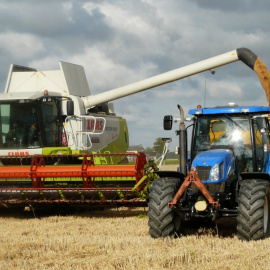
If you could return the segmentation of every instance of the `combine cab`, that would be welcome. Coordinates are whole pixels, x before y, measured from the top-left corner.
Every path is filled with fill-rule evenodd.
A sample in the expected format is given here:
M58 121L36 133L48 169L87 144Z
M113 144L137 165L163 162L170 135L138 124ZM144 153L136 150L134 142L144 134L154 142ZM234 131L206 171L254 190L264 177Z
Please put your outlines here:
M112 104L105 103L86 107L83 98L91 94L85 76L84 69L80 66L64 62L60 62L60 70L46 71L38 71L34 69L15 65L11 65L5 91L0 97L0 156L29 156L29 165L31 162L31 157L36 154L40 155L73 154L86 154L96 152L105 153L103 152L116 153L125 152L128 148L128 130L125 119L115 115Z

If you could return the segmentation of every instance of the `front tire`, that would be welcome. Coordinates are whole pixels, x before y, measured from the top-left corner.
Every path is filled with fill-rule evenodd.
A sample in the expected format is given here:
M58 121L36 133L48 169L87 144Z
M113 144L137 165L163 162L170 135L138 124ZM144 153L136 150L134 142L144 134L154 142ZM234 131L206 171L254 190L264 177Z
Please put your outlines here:
M240 240L260 240L270 236L270 224L269 220L270 216L270 189L269 182L264 180L246 180L242 182L241 187L239 193L239 201L237 221L237 235Z
M149 227L149 232L152 238L169 237L173 236L180 230L181 224L181 220L180 216L176 215L174 211L168 205L172 200L178 190L180 186L181 180L177 178L159 178L154 181L152 186L150 187L149 200L149 209L148 213L149 219L148 223Z

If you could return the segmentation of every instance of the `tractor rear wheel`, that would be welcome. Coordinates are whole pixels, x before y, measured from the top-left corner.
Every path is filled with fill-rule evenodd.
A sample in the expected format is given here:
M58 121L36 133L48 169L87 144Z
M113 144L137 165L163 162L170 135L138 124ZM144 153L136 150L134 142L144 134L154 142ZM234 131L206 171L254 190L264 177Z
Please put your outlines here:
M254 179L256 180L246 180L241 183L238 200L239 200L238 212L237 221L237 235L240 240L256 240L263 239L270 236L270 221L269 223L270 216L270 186L268 181Z
M174 211L168 205L172 200L178 190L180 186L181 180L177 178L159 178L154 181L152 186L150 187L149 200L149 209L148 213L149 219L148 223L149 227L149 231L150 235L154 238L173 236L180 230L181 222L180 216L176 215Z

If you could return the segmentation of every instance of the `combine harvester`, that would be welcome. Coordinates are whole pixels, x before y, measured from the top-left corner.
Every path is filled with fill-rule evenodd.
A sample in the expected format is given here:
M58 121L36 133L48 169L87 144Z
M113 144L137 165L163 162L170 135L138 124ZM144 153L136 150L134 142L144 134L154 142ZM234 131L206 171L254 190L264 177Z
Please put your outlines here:
M263 84L268 83L264 76L266 68L257 56L248 49L241 48L154 77L96 95L91 95L83 68L77 65L60 62L60 70L40 72L35 69L15 65L11 66L5 90L0 96L0 152L1 158L0 177L0 205L7 207L14 205L30 206L44 204L93 205L101 204L110 206L125 205L134 206L147 205L148 199L148 188L152 183L155 177L153 173L154 166L147 164L145 155L141 153L131 155L135 156L135 165L124 164L129 154L125 153L128 147L128 131L125 119L115 115L112 104L107 103L113 100L143 91L224 65L240 60L256 71ZM178 172L159 172L163 177L177 174L182 179ZM184 146L181 151L186 151ZM265 89L269 91L266 84Z

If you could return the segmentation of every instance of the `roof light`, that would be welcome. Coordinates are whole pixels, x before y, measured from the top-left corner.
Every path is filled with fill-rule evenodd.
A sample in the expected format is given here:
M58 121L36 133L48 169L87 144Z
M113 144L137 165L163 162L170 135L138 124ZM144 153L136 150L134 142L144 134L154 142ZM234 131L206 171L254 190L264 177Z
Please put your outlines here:
M197 108L202 108L202 106L201 105L197 105Z
M46 97L49 93L48 92L48 90L44 90L44 94Z
M243 108L242 107L241 112L245 113L248 113L249 112L249 108Z

